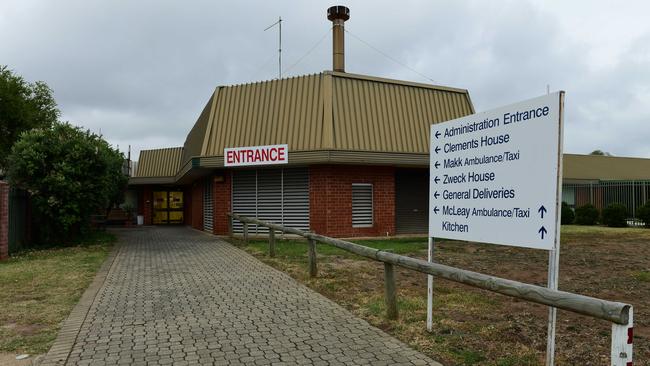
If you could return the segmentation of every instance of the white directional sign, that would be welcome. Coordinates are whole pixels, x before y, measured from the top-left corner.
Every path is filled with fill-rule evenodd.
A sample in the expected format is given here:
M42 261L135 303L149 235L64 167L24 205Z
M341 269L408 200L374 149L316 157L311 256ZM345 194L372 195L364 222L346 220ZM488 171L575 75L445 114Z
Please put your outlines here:
M563 91L504 107L431 126L429 237L436 237L553 250L556 234L556 222L558 213L561 175L561 128Z

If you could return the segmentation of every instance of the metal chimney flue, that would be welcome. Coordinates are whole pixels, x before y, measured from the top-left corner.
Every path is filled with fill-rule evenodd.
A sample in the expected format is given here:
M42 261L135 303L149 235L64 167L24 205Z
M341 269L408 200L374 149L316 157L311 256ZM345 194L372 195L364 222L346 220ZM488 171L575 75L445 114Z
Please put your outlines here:
M345 72L344 41L344 24L350 17L350 9L341 5L328 8L327 13L327 17L333 24L333 71Z

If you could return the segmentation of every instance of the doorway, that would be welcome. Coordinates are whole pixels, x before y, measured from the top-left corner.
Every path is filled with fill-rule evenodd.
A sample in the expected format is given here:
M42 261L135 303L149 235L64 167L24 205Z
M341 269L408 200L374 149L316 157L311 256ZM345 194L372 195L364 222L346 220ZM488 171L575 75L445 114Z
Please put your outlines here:
M398 169L395 175L395 222L397 234L423 234L428 232L429 176L429 169Z
M183 224L183 210L184 206L183 201L183 191L153 191L153 224Z

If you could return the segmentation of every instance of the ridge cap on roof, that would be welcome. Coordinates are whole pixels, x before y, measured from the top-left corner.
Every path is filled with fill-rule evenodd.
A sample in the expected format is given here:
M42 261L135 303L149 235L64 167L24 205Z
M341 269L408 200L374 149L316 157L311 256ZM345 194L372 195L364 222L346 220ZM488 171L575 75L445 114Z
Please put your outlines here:
M221 88L239 87L259 84L263 84L270 83L274 82L307 77L319 76L324 74L324 72L318 72L320 73L315 73L300 75L296 75L287 77L283 77L279 79L277 78L262 80L248 82L234 83L235 84L217 85L214 90Z
M296 75L287 77L262 80L240 83L225 85L219 85L215 87L215 89L224 88L237 87L269 83L307 77L311 77L325 75L329 75L340 78L354 79L372 81L407 86L438 90L465 94L469 94L467 89L441 85L424 83L376 76L344 72L340 72L329 70L325 70L321 72L301 75Z
M141 152L146 151L162 150L171 149L182 149L185 147L181 146L176 146L174 147L166 147L150 149L142 149Z
M602 158L614 158L633 159L646 160L650 160L650 158L641 157L629 156L622 156L602 155L583 154L569 153L564 153L564 155L568 155L575 156L583 157Z
M327 70L322 73L331 75L335 77L347 78L352 79L358 79L379 82L401 85L446 91L468 94L469 93L467 89L446 86L433 84L422 83L418 82L395 79L369 75L359 74Z

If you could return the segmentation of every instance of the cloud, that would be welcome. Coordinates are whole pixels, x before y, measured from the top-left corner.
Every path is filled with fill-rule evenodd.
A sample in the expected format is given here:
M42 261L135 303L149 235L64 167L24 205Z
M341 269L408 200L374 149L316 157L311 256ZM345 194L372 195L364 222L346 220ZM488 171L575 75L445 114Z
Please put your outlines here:
M103 133L114 145L133 145L134 150L181 145L216 86L270 79L277 76L277 29L262 30L283 16L283 69L291 68L284 76L319 72L331 68L330 22L325 17L330 1L225 1L163 2L150 0L93 2L81 0L47 2L33 0L11 0L3 2L0 17L1 61L29 80L44 80L53 88L65 120ZM650 116L649 65L650 24L643 20L649 6L640 0L623 7L606 2L512 1L400 1L398 8L393 1L350 1L351 19L346 25L346 69L350 72L426 82L425 74L436 83L469 89L478 112L544 94L546 88L567 90L565 142L566 152L587 153L597 148L618 155L650 157L647 122ZM385 57L366 44L373 46L409 67L405 67Z

